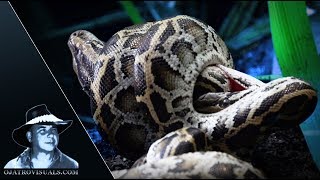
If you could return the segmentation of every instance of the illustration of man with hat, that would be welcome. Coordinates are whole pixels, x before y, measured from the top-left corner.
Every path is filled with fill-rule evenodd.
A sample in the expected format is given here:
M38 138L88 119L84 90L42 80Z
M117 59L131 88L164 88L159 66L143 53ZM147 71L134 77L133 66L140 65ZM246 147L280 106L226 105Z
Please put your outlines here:
M37 168L63 169L78 168L78 162L63 153L58 149L59 135L72 125L72 120L62 120L50 113L45 104L41 104L31 108L26 113L26 123L20 127L15 129L12 134L12 137L16 143L27 148L19 156L11 160L5 165L5 169L14 168L27 169L32 168L36 169Z

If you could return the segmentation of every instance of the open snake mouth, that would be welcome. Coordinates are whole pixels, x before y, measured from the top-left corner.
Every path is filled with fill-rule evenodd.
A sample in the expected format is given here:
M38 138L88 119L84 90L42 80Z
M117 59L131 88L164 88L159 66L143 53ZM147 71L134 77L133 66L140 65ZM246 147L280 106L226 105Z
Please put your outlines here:
M255 87L260 87L264 85L262 82L252 77L240 72L230 68L220 65L211 65L206 68L201 74L198 78L194 89L193 102L194 107L196 111L207 114L214 113L218 112L226 108L252 92Z
M231 92L241 91L246 89L248 88L243 86L245 85L243 85L238 81L231 76L225 71L222 68L221 70L225 72L226 76L228 77L230 92Z

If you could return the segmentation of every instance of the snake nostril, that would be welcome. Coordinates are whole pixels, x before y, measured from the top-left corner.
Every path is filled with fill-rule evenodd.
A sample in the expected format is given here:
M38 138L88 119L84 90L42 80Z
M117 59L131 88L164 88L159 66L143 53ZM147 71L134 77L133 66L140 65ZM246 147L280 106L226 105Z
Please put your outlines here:
M76 37L80 37L84 35L84 32L82 31L75 31L77 32L73 32L72 35L72 36Z

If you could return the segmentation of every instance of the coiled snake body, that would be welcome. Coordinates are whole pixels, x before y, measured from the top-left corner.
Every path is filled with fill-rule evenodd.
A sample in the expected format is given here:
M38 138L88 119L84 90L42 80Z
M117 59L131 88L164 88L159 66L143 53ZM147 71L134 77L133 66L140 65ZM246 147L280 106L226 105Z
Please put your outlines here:
M248 75L234 70L232 58L225 44L212 28L196 19L188 16L181 15L155 22L150 22L125 28L115 34L105 43L87 31L80 30L73 33L70 37L68 44L73 56L73 67L81 85L91 99L91 105L94 119L106 133L111 143L120 153L129 158L136 159L148 151L149 157L157 157L157 152L160 158L175 155L170 161L188 158L185 152L214 150L226 152L241 157L241 152L255 143L256 138L267 128L273 126L292 126L301 123L313 112L317 99L315 90L308 83L292 77L281 78L268 83L264 83ZM193 130L197 129L203 133L203 138L194 138ZM171 132L176 134L170 141L164 136ZM205 153L198 153L193 156L201 158ZM153 144L160 144L157 148L148 148ZM225 154L218 157L230 157ZM182 130L186 133L178 134ZM183 138L190 135L189 139ZM193 129L189 133L188 128Z

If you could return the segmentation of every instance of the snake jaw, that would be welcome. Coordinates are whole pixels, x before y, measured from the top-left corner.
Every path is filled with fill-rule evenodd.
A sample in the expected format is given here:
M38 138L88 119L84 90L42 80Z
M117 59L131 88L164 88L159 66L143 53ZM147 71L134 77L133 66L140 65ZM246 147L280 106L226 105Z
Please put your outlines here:
M103 51L104 43L95 36L89 32L84 30L78 30L71 34L67 43L72 54L73 69L77 76L81 86L84 91L91 97L91 92L90 87L93 82L94 77L96 69L101 67L98 65L102 63L98 62L100 61L99 54Z

